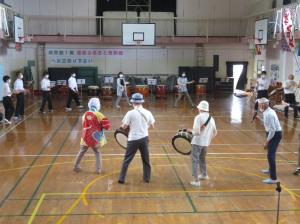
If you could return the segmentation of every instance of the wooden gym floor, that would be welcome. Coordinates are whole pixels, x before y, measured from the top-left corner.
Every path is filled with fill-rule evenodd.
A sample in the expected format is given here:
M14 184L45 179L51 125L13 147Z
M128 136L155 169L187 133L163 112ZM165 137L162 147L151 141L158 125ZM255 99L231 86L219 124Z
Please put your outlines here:
M75 109L69 113L64 112L65 99L54 99L55 113L43 115L38 113L39 99L26 99L26 117L21 123L1 129L0 134L0 223L109 223L114 224L137 223L258 223L266 224L276 222L277 193L274 185L264 185L261 181L267 177L259 171L267 167L266 154L262 147L265 140L265 134L261 121L251 122L251 112L248 99L230 96L209 99L218 130L218 135L213 141L207 157L209 181L202 181L199 189L190 186L191 174L190 157L177 154L172 148L171 139L178 129L191 127L196 111L191 109L182 101L179 108L172 108L173 99L170 95L168 100L147 101L145 107L152 111L156 119L156 128L150 131L150 146L152 169L152 178L149 184L143 183L142 176L141 160L138 155L130 166L125 185L116 184L124 152L113 139L113 131L107 132L108 144L102 149L103 173L99 175L94 173L95 159L91 150L82 162L82 173L74 173L72 169L74 159L79 147L82 113ZM277 155L277 163L278 175L283 187L280 208L280 223L300 223L300 178L292 175L296 165L298 145L299 121L286 120L280 115L284 136ZM122 110L116 110L111 107L111 101L102 101L102 112L111 120L114 131L121 123L121 119L129 108L123 104Z

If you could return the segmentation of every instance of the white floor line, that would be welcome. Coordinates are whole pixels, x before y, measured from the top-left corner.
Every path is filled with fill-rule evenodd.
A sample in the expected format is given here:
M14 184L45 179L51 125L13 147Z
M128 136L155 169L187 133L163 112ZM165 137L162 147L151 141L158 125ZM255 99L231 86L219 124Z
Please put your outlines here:
M0 137L1 138L3 137L18 126L29 118L40 109L38 108L30 114L24 117L26 118L23 119L19 122L14 125L9 127L8 130L1 134Z
M76 152L75 154L62 154L58 155L54 154L36 155L0 155L0 157L37 157L35 156L42 157L51 157L55 156L60 157L72 157L76 156ZM253 153L235 153L226 152L222 153L206 153L209 155L264 155L267 154L263 152ZM175 156L182 157L186 157L182 155L177 153L151 153L150 156L172 156L177 157ZM102 156L124 156L125 150L124 153L116 153L110 154L102 153ZM277 152L277 154L298 154L298 152ZM87 153L85 156L89 156L93 157L96 155ZM141 155L137 155L135 156L139 156Z

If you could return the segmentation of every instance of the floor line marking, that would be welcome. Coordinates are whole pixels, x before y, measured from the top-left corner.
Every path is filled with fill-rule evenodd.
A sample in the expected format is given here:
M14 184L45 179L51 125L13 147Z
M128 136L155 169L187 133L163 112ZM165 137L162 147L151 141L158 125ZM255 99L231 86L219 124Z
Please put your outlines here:
M37 214L39 209L41 206L43 202L45 197L47 196L45 195L47 194L43 193L38 201L38 202L35 208L34 209L34 210L29 219L27 223L28 224L32 224Z

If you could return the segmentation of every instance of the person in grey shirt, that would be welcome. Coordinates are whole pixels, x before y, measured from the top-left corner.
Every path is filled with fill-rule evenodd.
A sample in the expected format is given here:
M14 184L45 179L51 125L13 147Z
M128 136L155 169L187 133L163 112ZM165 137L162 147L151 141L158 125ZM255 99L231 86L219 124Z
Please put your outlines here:
M115 104L116 108L120 108L119 104L123 96L124 96L129 106L131 106L131 102L130 104L129 99L127 95L126 84L128 84L129 83L125 81L125 79L124 74L121 72L119 72L117 80L117 99Z
M193 129L189 129L188 131L193 133L193 137L191 142L192 146L192 151L191 155L192 163L192 175L194 178L194 180L190 182L191 186L200 187L200 179L204 180L208 180L209 178L207 174L206 165L206 156L208 147L210 144L212 139L217 135L217 131L214 119L210 116L209 111L209 103L206 101L201 101L197 107L200 113L194 119ZM199 164L200 166L200 171L201 173L198 177Z
M178 90L178 94L179 94L175 101L174 106L175 107L179 106L178 105L178 103L184 94L186 96L191 106L191 107L195 107L195 105L192 100L188 92L187 85L187 84L191 84L195 82L193 81L195 80L188 82L186 75L184 71L177 80L178 87L177 85Z

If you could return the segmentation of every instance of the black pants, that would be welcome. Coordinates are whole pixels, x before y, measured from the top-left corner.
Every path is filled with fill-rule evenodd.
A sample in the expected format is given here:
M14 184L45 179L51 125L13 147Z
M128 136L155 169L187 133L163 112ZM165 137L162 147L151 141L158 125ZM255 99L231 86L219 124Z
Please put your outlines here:
M285 96L285 102L290 104L290 105L285 107L284 109L284 113L285 117L288 117L289 107L293 108L294 112L294 117L297 117L298 115L298 109L299 109L297 105L297 103L295 99L295 94L291 93L292 94L287 94L283 95Z
M13 115L14 111L14 106L12 100L10 96L5 96L7 97L3 97L3 103L5 110L5 118L9 121Z
M76 103L77 106L81 105L80 104L79 100L79 96L78 93L70 89L69 92L68 100L67 103L66 107L69 108L71 107L72 99L74 99Z
M277 131L273 137L270 141L268 145L268 152L267 156L269 165L270 177L270 179L275 180L277 180L276 169L276 153L277 149L282 137L282 133L281 131ZM268 132L267 135L268 137Z
M143 178L145 182L149 182L150 181L151 169L149 156L148 143L148 137L147 137L132 141L128 141L126 152L124 158L121 172L119 177L119 181L124 182L125 182L125 179L129 164L130 164L134 157L138 149L140 151L142 160L143 162Z
M23 116L24 116L24 105L25 107L24 100L24 93L20 93L18 94L17 95L17 100L15 114L16 117Z
M43 113L46 102L48 102L48 109L51 110L53 109L52 105L52 101L51 98L50 91L42 91L42 103L40 109L41 113L42 111Z
M269 98L268 94L268 90L258 90L257 93L257 99L263 98L267 98L268 99ZM255 111L259 110L258 109L258 103L256 100L255 107Z

